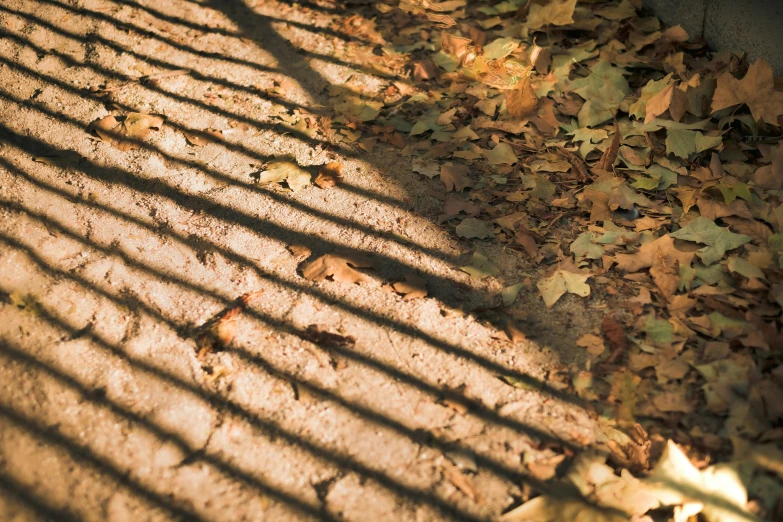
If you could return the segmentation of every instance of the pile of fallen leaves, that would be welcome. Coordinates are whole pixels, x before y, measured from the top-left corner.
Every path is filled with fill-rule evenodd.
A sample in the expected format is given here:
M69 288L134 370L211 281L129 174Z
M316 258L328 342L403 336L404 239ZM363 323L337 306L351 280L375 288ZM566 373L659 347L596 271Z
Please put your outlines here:
M329 87L333 111L320 131L327 137L370 150L376 142L394 146L411 159L413 171L440 183L430 192L444 202L439 223L475 244L472 262L462 269L476 279L501 275L482 252L482 242L495 241L522 252L539 271L537 286L546 307L555 307L563 295L599 296L608 312L601 327L578 340L589 356L589 366L556 384L595 404L596 413L607 427L605 447L614 469L595 456L579 458L559 486L574 494L568 502L549 495L540 496L505 516L506 520L642 520L649 511L685 521L699 513L709 521L783 518L780 445L783 438L783 335L779 332L783 294L783 132L783 87L764 58L750 63L738 52L710 52L678 26L667 28L641 10L641 1L511 0L488 2L409 0L350 9L332 28L351 39L335 49L365 69L391 78L382 90L370 91L357 73L342 85ZM363 263L339 256L306 265L308 279L362 280L352 268ZM297 173L287 162L264 172L263 181L280 181ZM523 283L509 286L502 295L504 306L511 308ZM644 441L628 438L637 425ZM673 438L697 464L695 468ZM318 133L317 125L299 125ZM714 458L730 463L711 466Z

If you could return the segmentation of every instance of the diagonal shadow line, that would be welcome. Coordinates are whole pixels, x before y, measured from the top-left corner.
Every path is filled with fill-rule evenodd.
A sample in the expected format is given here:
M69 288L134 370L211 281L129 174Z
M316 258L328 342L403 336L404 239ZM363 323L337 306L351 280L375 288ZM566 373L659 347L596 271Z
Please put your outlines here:
M449 343L432 335L408 325L343 301L315 288L295 284L257 266L251 260L233 252L227 251L220 246L206 240L200 240L211 245L228 259L255 271L258 276L289 289L308 294L358 317L363 317L376 323L413 338L418 338L447 353L464 358L493 373L513 376L525 382L531 381L530 377L492 361L466 349ZM173 190L156 189L147 187L150 183L145 181L136 183L128 182L123 183L120 177L129 175L126 171L96 167L97 174L90 176L111 183L123 184L141 193L164 196L181 206L195 211L202 210L192 201L193 197L188 197L186 201L177 201L176 196L180 194ZM30 138L13 139L18 146L22 142L21 148L32 153L42 147L41 141ZM573 403L575 399L553 389L546 389L545 393ZM307 235L288 232L297 242L312 243L315 239ZM252 218L243 216L238 221L235 216L233 222L246 226L252 230L254 223ZM406 266L395 260L387 260L388 264L400 270ZM9 130L0 123L0 135L8 135ZM170 231L171 237L176 237L187 243L188 241L176 232ZM319 238L317 242L323 246L329 243ZM172 192L176 192L174 197L169 196ZM182 284L191 284L184 280ZM543 388L539 382L537 388ZM214 205L207 201L207 205Z
M142 427L162 441L172 443L187 455L185 460L194 455L200 460L213 466L218 470L244 483L250 487L276 500L300 510L308 514L323 517L324 513L319 507L306 504L303 499L277 489L242 470L220 459L215 455L206 453L205 448L192 448L184 438L175 432L170 431L141 416L126 409L104 396L98 396L72 376L39 360L0 337L0 355L35 368L36 372L43 373L82 395L83 399L106 408L112 413ZM120 349L114 348L113 353L121 353ZM139 483L135 485L142 489L147 489ZM132 367L136 367L135 363L131 362ZM169 376L164 381L170 382Z
M440 452L457 451L473 458L477 465L498 477L514 483L526 483L540 490L548 488L531 476L523 473L518 469L476 452L471 447L459 442L411 428L396 420L357 402L351 401L312 381L308 381L290 372L274 366L270 361L250 354L240 349L229 349L225 350L236 355L243 362L287 383L293 383L310 391L314 396L341 407L364 420L389 429L417 444ZM34 366L38 369L65 382L71 387L77 389L95 403L107 406L111 411L143 426L161 439L175 443L184 453L195 454L199 449L189 447L184 439L125 409L106 398L92 397L91 391L72 377L57 369L51 368L33 357L15 348L9 348L9 342L4 349L0 338L0 352L10 357ZM531 426L525 431L525 435L559 444L572 449L577 449L567 442L537 430ZM220 469L235 472L228 464L209 461ZM62 272L57 273L49 267L39 265L53 276L60 277ZM169 321L160 321L175 330L179 325ZM111 297L113 303L122 304L118 298ZM243 480L248 481L250 477L242 476ZM47 312L47 317L53 316ZM0 235L0 242L4 240Z
M94 331L83 333L82 338L88 339L119 356L138 370L152 375L192 394L196 397L217 408L243 419L259 430L271 437L278 438L340 468L363 476L373 481L382 487L402 497L423 502L461 520L478 522L484 520L461 510L435 494L418 490L356 460L352 456L327 449L312 441L307 440L276 422L254 413L227 398L209 393L195 385L137 359L130 357ZM79 330L61 320L41 305L38 317L70 335L76 334ZM0 416L3 408L0 404Z
M271 228L274 232L265 230L265 234L283 241L287 237L292 240L315 242L313 237L277 224L268 219L248 214L194 194L187 194L159 180L144 179L119 168L101 166L86 158L81 164L91 171L90 177L124 185L136 191L160 195L194 211L201 209L195 203L225 214L224 219L255 231L261 226ZM344 217L314 209L305 204L251 184L242 182L217 170L198 165L163 151L150 143L135 142L142 148L184 168L197 170L221 182L250 191L254 195L259 195L281 205L346 228L360 232L368 236L391 241L414 252L427 255L444 262L456 263L459 256L446 256L439 250L414 243L402 244L399 238L391 232L380 230ZM29 153L45 154L62 150L36 138L21 136L0 122L0 136L5 136L9 143L15 143ZM63 114L38 105L25 104L23 100L0 90L0 99L5 99L23 108L30 109L77 127L77 132L83 132L79 121ZM338 249L351 249L332 241L320 238L321 247L324 251ZM373 254L383 260L398 265L402 262L375 251ZM437 283L453 283L449 280L431 273L426 273ZM182 198L188 198L189 206L183 204ZM395 266L396 269L411 269L406 266ZM119 180L111 175L122 174Z
M137 2L126 0L111 0L113 3L126 6L134 9L143 11L154 17L169 23L204 32L219 34L223 36L240 39L245 37L242 32L237 32L220 28L214 28L179 17L166 14L161 11ZM326 27L315 26L310 24L267 15L258 15L267 19L271 22L278 22L302 29L315 31L328 36L340 39L347 42L351 40L362 42L368 41L357 36L349 36ZM101 14L84 8L76 8L88 13ZM52 3L54 0L36 0L40 2ZM139 27L138 31L146 31Z
M97 470L108 475L119 484L141 497L183 519L204 522L208 522L208 520L180 506L175 505L163 495L148 489L136 483L120 470L116 469L110 461L97 453L91 448L59 433L55 432L53 428L38 425L33 419L25 417L5 404L0 403L0 418L10 422L44 440L47 444L57 446L65 450L77 461L82 460Z
M207 26L187 21L181 18L169 16L153 9L136 3L119 0L111 0L115 3L140 9L161 20L205 32L212 32L239 39L244 38L252 41L257 44L262 43L254 38L249 38L243 33L231 33L212 30ZM374 69L368 68L365 64L350 62L331 55L321 54L298 47L294 47L296 53L327 62L348 67L363 73L387 80L403 80L403 78ZM319 27L262 14L256 12L256 16L266 20L270 23L279 23L289 25L315 34L326 35L343 40L347 43L355 40L367 44L371 43L359 37L345 35L324 27ZM35 0L39 2L57 5L68 8L53 0ZM83 15L95 13L85 8L79 8ZM116 20L105 16L101 19ZM145 31L140 28L136 31ZM71 9L76 13L76 9Z
M3 490L13 495L14 499L26 505L27 507L41 515L47 517L47 522L81 522L81 518L66 508L59 508L53 505L49 500L42 496L32 494L27 487L21 484L13 478L1 472L0 473L0 490Z
M286 107L290 110L297 109L312 111L304 105L280 98L263 98L263 92L256 88L233 82L223 78L214 77L200 72L194 68L188 68L189 76L200 81L213 84L246 93ZM176 70L183 69L182 65L165 61L146 54L134 51L96 33L91 33L86 36L87 41L97 42L119 54L127 54L145 62L166 70ZM4 12L26 20L61 36L81 42L85 42L85 36L64 29L37 16L8 8L0 5L0 12ZM88 67L108 77L125 82L137 82L139 78L124 74L101 67L96 64L81 62L70 56L72 61L71 66ZM55 50L37 47L36 52L51 54L63 58L70 55ZM256 67L263 72L276 73L278 69L260 65ZM186 46L181 46L183 51L199 55L198 51ZM39 3L48 3L60 7L59 3L46 0L34 0ZM72 9L77 13L82 10Z
M509 428L543 440L552 440L552 435L509 418L501 416L478 401L467 397L455 391L435 386L418 377L370 357L350 350L338 347L329 347L330 351L356 363L369 367L414 388L427 395L432 400L443 398L459 403L469 410L472 415L488 423ZM214 298L228 306L236 302L199 286L172 280L171 276L165 276L139 263L129 259L122 253L90 243L66 230L59 224L26 209L22 209L26 215L41 222L45 226L82 243L87 247L100 251L105 254L119 256L128 266L169 282L173 282L184 288ZM80 276L59 270L28 246L10 237L0 235L0 241L12 247L23 251L41 267L119 304L126 303L112 294L102 289L94 287L90 281ZM277 330L299 337L302 333L287 322L279 320L252 309L248 309L244 312L249 316L265 323ZM134 301L133 305L178 332L188 327L172 321L145 303ZM543 383L527 376L532 383L529 387L546 388ZM236 351L237 355L247 358L251 356L242 351ZM568 448L577 449L571 443L563 442ZM0 208L13 209L10 206L0 203Z
M34 0L40 4L47 4L64 10L74 14L109 23L124 31L135 33L142 37L149 38L170 46L178 50L191 53L200 57L250 67L262 72L277 72L275 68L215 52L199 50L133 24L116 19L98 11L94 11L83 7L78 7L51 0ZM200 30L211 33L213 30L203 26ZM238 40L243 35L237 34L227 36L235 36ZM8 10L15 15L21 12ZM134 5L134 9L141 6ZM123 52L133 52L127 50Z
M369 320L415 339L419 339L446 353L462 357L495 374L512 376L540 392L560 400L582 407L586 406L584 402L548 386L533 378L507 367L488 360L463 348L453 345L407 325L344 302L316 289L292 283L254 266L251 261L232 252L225 251L221 246L210 242L214 249L241 266L253 269L259 277L290 290L307 294L326 303L340 308L358 317ZM99 210L148 230L153 233L158 232L141 220L96 202L77 200L78 204ZM0 164L16 175L24 178L47 191L54 192L72 201L73 195L45 184L0 157ZM233 300L218 293L185 280L168 275L169 279L183 287L214 298L226 305L232 304ZM398 379L415 382L420 382L415 377L398 369L386 366L373 359L368 359L367 363ZM142 270L155 273L155 269L147 266L134 259L122 254L123 261ZM86 241L78 234L59 223L55 226L60 232L78 241ZM167 234L190 248L194 248L193 242L170 229ZM270 322L278 327L290 330L290 326L283 325L273 318L258 316L262 321ZM52 218L23 209L29 215L41 220L50 222ZM96 245L94 247L109 255L117 255L116 251ZM433 387L431 393L442 395L443 391ZM294 330L289 332L298 335L298 331ZM2 205L12 207L13 203ZM458 394L455 399L460 400Z
M245 123L261 130L275 130L276 125L235 113L213 105L166 90L153 83L141 84L137 84L143 88L186 105L190 105L223 117ZM46 49L37 45L30 40L4 30L0 30L0 38L14 40L17 44L25 46L40 54L57 56L72 67L81 67L89 69L108 78L118 79L124 81L135 82L138 78L131 77L94 64L83 63L68 55L53 49ZM342 145L336 145L329 142L312 138L308 135L295 129L287 128L286 132L301 141L308 144L334 147L342 153L350 157L354 152ZM88 94L86 91L70 86L75 91L84 96ZM19 64L15 64L22 68L29 70L42 76L47 76ZM4 63L11 64L16 62L3 58ZM61 82L64 86L69 84ZM279 100L275 99L275 104Z
M255 184L241 181L213 169L199 166L200 170L212 177L226 183L246 189L302 211L326 216L335 222L397 243L400 238L389 232L380 231L335 215L314 210L302 203L261 188ZM43 74L0 56L0 63L16 70L79 96L85 95L83 91L48 75ZM0 90L0 96L26 108L32 108L47 115L78 127L79 133L83 131L84 123L65 114L53 111L40 105L31 104L27 101ZM368 198L396 207L405 208L399 200L343 182L336 189ZM140 148L157 153L169 161L190 168L194 168L193 163L168 153L148 143L141 141L133 141ZM273 158L262 154L241 145L221 141L220 146L228 150L245 154L251 158L262 162ZM412 248L445 261L456 262L455 257L446 257L438 250L412 243ZM209 134L204 131L195 130L168 120L165 125L182 132L187 132L209 138ZM124 111L131 112L137 111L134 107L121 106ZM266 130L276 130L270 127Z
M266 122L240 114L166 90L154 83L139 84L140 87L183 104L193 106L210 113L251 125L259 130L278 131L282 125ZM73 67L87 68L106 77L118 79L136 84L137 78L131 77L94 64L81 62L66 54L53 49L46 49L37 45L30 40L13 33L0 29L0 39L5 38L27 47L39 54L56 56L63 61ZM347 157L357 157L357 151L341 142L336 144L328 141L314 138L307 134L290 127L283 127L284 133L290 135L300 141L311 146L320 146L333 149ZM81 90L66 83L0 56L1 62L33 75L44 78L51 83L82 96L89 95L87 91ZM187 128L168 121L169 126L187 130ZM251 155L259 154L248 149L242 149ZM373 194L373 198L380 199L384 196ZM212 77L205 77L205 81L212 81ZM277 103L281 100L275 99L269 102ZM301 106L296 106L303 108L309 112L308 108ZM234 144L233 146L242 148L243 146ZM253 93L260 97L260 92ZM29 17L35 19L38 24L38 19L34 17ZM73 39L78 37L70 35ZM191 76L198 75L194 72ZM69 33L60 31L66 35Z

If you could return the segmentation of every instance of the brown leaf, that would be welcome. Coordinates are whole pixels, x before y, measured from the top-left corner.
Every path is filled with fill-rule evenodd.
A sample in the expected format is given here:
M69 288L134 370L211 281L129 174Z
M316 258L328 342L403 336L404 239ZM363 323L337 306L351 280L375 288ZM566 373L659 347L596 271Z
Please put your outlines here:
M243 294L237 299L236 304L220 312L214 316L197 329L196 343L199 349L198 358L202 359L208 352L225 348L233 341L236 333L236 322L239 315L248 304L255 298L261 295L261 292Z
M478 504L483 504L483 499L480 494L476 489L471 480L460 471L457 467L447 463L444 468L445 475L452 484L469 498Z
M471 39L452 35L444 31L441 34L441 38L442 48L445 53L453 55L460 59L466 52L468 47L471 43Z
M407 301L416 298L422 298L427 296L426 280L418 275L411 273L407 273L404 281L393 283L392 288L398 293L404 295L403 300Z
M769 155L771 159L771 164L762 166L757 169L753 175L753 179L757 187L767 190L780 190L783 186L783 140L775 147L771 147Z
M647 100L646 107L646 114L644 122L645 124L651 121L668 110L671 102L675 85L671 83L656 95Z
M717 84L712 103L712 112L736 105L745 104L750 108L752 116L758 121L763 119L767 124L779 126L778 117L783 114L783 93L775 89L773 71L769 63L760 57L755 63L750 66L743 80L737 80L728 70L718 77Z
M455 190L460 192L466 188L473 186L473 183L468 176L469 169L466 165L442 165L440 175L440 179L444 184L447 191Z
M333 188L342 178L343 165L338 162L331 162L320 167L314 183L323 189Z
M617 121L615 118L615 132L611 143L595 166L595 168L606 171L611 171L613 165L616 159L620 144L621 135Z
M301 270L304 277L308 280L317 282L321 282L328 278L337 282L348 283L367 283L372 279L353 268L371 268L375 266L370 258L361 254L349 253L342 254L328 254L321 256L310 262L303 265Z
M80 154L74 151L66 150L68 151L58 151L49 155L37 156L33 158L34 161L54 166L64 165L76 163L84 159Z
M644 268L652 267L658 259L662 258L666 260L668 265L672 265L674 261L678 262L680 266L690 266L695 254L694 252L685 252L678 250L674 247L674 239L667 234L655 240L641 246L638 252L634 254L618 254L614 257L619 269L628 272L635 272Z
M669 113L672 120L676 122L680 121L689 107L689 103L687 95L679 88L675 88L672 93L672 97L669 106Z
M297 335L302 338L319 346L326 347L336 347L349 348L354 346L356 341L355 337L348 335L344 335L330 332L327 326L322 324L314 324L308 326L306 330Z
M538 98L533 90L528 76L524 76L517 83L514 89L505 91L506 106L509 114L513 117L521 119L528 118L534 114L538 105Z
M208 129L204 131L182 131L188 143L194 146L204 146L210 143L223 140L223 135L219 130L213 129Z
M140 148L140 141L145 139L151 131L160 129L164 121L162 116L139 113L129 113L121 122L111 115L95 121L88 126L88 130L121 151L126 151Z
M434 62L430 59L425 59L421 60L413 61L413 76L416 81L425 81L437 78L438 74L438 69Z
M612 352L619 351L625 351L627 348L627 340L625 331L623 327L620 323L610 316L606 316L603 321L601 329L605 337L610 344Z
M304 259L308 257L311 253L311 249L304 245L297 244L293 244L288 247L289 251L297 258Z

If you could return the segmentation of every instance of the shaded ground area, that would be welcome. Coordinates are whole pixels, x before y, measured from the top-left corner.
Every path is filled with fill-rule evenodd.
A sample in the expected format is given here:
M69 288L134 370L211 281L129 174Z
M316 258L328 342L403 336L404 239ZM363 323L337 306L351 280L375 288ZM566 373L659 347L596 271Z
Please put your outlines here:
M489 520L554 486L544 485L585 449L624 454L606 445L644 416L646 458L624 463L642 473L673 437L709 465L729 442L709 438L702 426L720 427L722 421L681 421L690 411L643 406L654 398L628 372L585 385L596 361L612 368L625 363L624 354L595 359L578 340L607 336L605 316L633 318L651 301L620 276L595 278L588 298L566 293L552 309L545 307L536 285L555 262L566 262L565 248L582 231L570 222L579 208L548 215L533 256L524 242L464 240L444 216L444 183L419 174L437 154L417 163L421 140L392 127L397 108L387 110L376 129L359 116L383 96L425 96L429 89L398 72L409 65L372 54L373 38L395 32L379 23L377 32L339 30L353 13L372 16L372 6L357 3L85 0L7 0L0 5L0 427L0 515L3 520ZM283 157L296 175L316 177L330 163L338 164L342 175L333 187L264 182ZM165 124L145 119L152 132L120 137L93 126L113 114L127 130L133 114L165 116ZM770 473L757 513L771 513L779 491ZM777 410L753 442L779 441ZM325 254L332 273L321 281L306 269ZM490 261L490 277L476 277L476 252ZM765 339L777 334L777 307L766 316ZM357 272L339 260L359 256L370 266ZM766 371L780 367L779 354L767 346ZM335 96L349 104L347 118L334 108ZM697 382L688 371L669 380ZM541 239L547 230L559 234L546 245ZM778 381L768 380L766 402Z

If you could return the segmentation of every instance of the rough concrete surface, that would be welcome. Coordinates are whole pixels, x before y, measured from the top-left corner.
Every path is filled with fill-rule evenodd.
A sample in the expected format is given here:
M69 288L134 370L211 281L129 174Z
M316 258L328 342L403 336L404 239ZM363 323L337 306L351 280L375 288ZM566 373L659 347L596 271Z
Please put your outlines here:
M6 0L0 4L0 507L0 520L189 521L365 520L390 521L486 520L519 501L523 487L522 454L547 451L547 444L585 445L595 438L595 425L585 411L544 382L555 373L579 368L573 341L592 328L601 309L600 290L587 300L568 295L553 314L545 311L534 288L527 286L520 299L529 312L521 324L528 339L512 343L472 312L500 301L501 278L477 281L455 268L468 262L475 245L458 241L434 224L436 205L406 159L380 146L371 153L340 145L333 146L269 123L271 106L318 110L325 85L345 82L355 69L327 56L329 12L297 10L275 2L83 0ZM166 124L139 150L122 152L86 133L88 124L107 115L106 102L91 95L101 85L116 87L110 102L124 110L166 115ZM316 256L345 248L373 255L377 267L370 285L306 281L299 271L301 263L286 247L305 244ZM303 166L343 161L345 182L329 191L313 187L296 193L255 183L253 176L270 157L292 153ZM198 328L248 294L255 296L235 321L236 335L225 350L198 355ZM515 252L482 245L501 268L505 285L523 281L531 267ZM414 271L428 280L429 297L407 301L381 286ZM182 130L233 129L224 141L197 148L188 145ZM76 150L85 159L77 165L48 165L32 158L65 150ZM305 331L314 324L356 342L313 343ZM143 84L138 77L183 67L193 72ZM457 476L468 477L480 499L455 486ZM513 388L497 378L502 373L527 384ZM278 99L265 95L276 83L284 92Z

